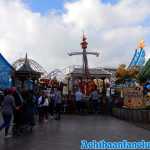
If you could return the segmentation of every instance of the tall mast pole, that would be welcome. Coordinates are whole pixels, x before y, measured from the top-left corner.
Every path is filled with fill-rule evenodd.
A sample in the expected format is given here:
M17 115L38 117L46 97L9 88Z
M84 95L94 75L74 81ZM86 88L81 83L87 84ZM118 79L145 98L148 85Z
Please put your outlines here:
M84 32L83 35L82 42L80 43L81 47L83 50L83 75L87 80L89 77L89 72L88 65L87 52L86 53L87 45L88 45L87 38L86 39Z

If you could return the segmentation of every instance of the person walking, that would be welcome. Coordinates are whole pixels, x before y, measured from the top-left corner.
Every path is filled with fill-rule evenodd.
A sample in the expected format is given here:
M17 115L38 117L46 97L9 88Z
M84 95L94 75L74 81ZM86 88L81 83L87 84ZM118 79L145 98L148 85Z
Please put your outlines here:
M99 97L98 92L96 87L95 90L93 90L90 96L90 98L92 102L93 111L94 113L98 113L98 103Z
M13 98L12 93L10 89L9 89L5 91L5 96L3 101L2 104L1 108L3 120L4 121L0 126L0 131L3 129L5 129L5 138L8 138L12 136L8 134L9 132L9 130L13 114L14 109L16 108L15 103L14 96Z
M24 90L22 93L22 94L24 101L24 110L23 108L24 112L24 116L23 114L24 118L23 117L24 121L24 125L27 125L32 128L35 124L35 117L34 119L35 111L35 102L36 104L35 100L36 101L34 97L33 91L31 90Z
M79 113L81 113L81 102L83 98L83 95L81 91L80 90L79 88L75 93L75 101L78 114Z
M49 107L49 112L51 116L51 119L55 118L54 117L54 101L55 95L53 87L50 92L50 96Z
M112 115L112 101L111 92L111 88L109 86L106 91L107 103L107 108L108 106L107 110L107 114Z
M47 122L48 122L48 115L49 103L49 99L47 93L45 93L45 100L43 104L43 111L44 115L43 113L44 117L44 121Z
M56 115L55 120L60 120L61 118L61 109L62 99L61 92L59 88L55 88L54 91L55 94L54 99L54 103Z
M39 119L39 123L42 123L44 120L44 112L43 105L45 101L45 98L43 90L42 93L39 95L41 95L38 99L38 107Z
M23 109L24 99L22 98L21 91L20 92L17 88L16 90L16 87L12 87L11 89L13 97L14 97L15 103L17 109L14 110L13 115L14 115L13 120L13 127L12 132L13 130L13 136L17 136L20 135L22 123L23 123Z
M44 121L47 122L48 120L48 108L49 104L48 97L47 97L45 92L43 91L41 95L38 100L38 104L39 116L39 121L40 123Z

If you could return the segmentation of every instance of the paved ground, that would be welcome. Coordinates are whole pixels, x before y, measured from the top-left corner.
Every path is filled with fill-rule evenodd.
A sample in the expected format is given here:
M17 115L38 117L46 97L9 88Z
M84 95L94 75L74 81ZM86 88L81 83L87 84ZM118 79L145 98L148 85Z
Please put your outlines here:
M49 122L42 125L37 125L34 130L35 131L31 134L27 134L23 136L15 138L4 140L1 132L0 137L0 150L79 150L80 144L80 140L83 139L95 139L99 140L103 139L112 140L126 139L131 140L139 140L143 139L148 140L150 139L150 131L144 129L136 126L132 124L122 121L112 117L104 116L79 116L72 115L68 116L63 116L62 120L60 121L50 120Z

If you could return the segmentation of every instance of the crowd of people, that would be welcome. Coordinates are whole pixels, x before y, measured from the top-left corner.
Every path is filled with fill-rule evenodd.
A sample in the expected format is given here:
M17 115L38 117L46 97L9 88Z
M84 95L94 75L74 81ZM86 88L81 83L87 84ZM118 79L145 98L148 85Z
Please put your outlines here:
M62 112L66 112L67 108L73 108L69 105L71 101L75 107L75 112L81 115L87 113L99 114L100 113L102 114L107 113L111 114L114 103L113 97L109 96L111 95L107 91L105 96L96 88L87 96L79 89L81 88L77 88L71 99L67 96L63 96L62 91L59 87L52 87L54 88L40 90L40 92L36 92L36 94L33 90L21 89L23 90L18 90L14 87L10 89L6 89L4 92L4 97L1 103L1 112L3 120L3 122L0 126L0 131L5 128L5 138L10 137L9 131L11 124L12 126L12 132L11 136L18 136L27 131L31 132L33 127L38 121L41 125L41 123L47 123L49 118L57 120L61 120L61 114ZM118 102L116 106L119 104Z
M104 95L101 93L99 91L96 87L90 94L89 96L85 96L85 95L79 88L75 93L75 99L76 109L79 114L89 113L98 114L111 114L113 102L112 99L113 98L109 96L111 95Z
M56 120L60 120L61 118L61 110L62 96L60 91L59 88L53 88L49 91L50 90L41 90L40 93L36 94L31 90L28 90L24 89L20 91L19 92L16 88L12 88L10 89L6 89L4 92L4 97L1 103L1 115L2 113L3 122L0 126L0 131L2 131L2 129L5 129L5 138L8 138L12 136L18 136L27 131L32 131L33 126L34 126L36 121L35 116L39 116L38 117L39 124L40 123L48 122L49 113L52 116L50 117ZM12 123L12 133L10 136L9 131L11 125Z

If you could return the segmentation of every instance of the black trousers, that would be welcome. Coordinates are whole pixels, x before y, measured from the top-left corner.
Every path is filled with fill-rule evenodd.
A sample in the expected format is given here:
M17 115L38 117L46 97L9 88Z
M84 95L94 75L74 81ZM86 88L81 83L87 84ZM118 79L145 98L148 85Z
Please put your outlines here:
M44 120L48 120L48 107L46 106L42 107L40 107L39 110L39 122L43 122Z
M56 118L54 119L59 120L61 119L61 104L56 104L55 109L56 114Z
M22 111L14 111L14 118L13 123L14 123L12 131L13 131L13 135L15 135L19 134L22 126L24 122L24 116Z
M92 100L92 102L93 112L96 113L98 112L98 100Z
M52 117L54 114L54 102L51 102L49 105L49 112Z
M82 102L80 101L76 101L76 108L78 113L81 113L82 107Z

